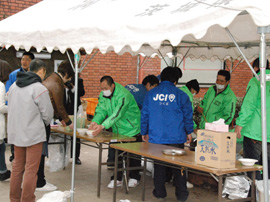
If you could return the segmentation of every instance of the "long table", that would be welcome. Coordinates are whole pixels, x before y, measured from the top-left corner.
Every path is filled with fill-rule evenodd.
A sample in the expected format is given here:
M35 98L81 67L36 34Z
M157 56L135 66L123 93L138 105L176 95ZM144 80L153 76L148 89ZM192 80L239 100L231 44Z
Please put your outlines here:
M185 168L189 170L189 172L195 171L199 171L204 173L208 173L214 175L218 177L218 202L227 201L245 201L250 200L253 202L255 202L255 172L263 169L263 167L259 165L249 166L244 166L237 160L235 168L219 169L197 164L195 161L195 153L186 149L186 155L180 156L174 156L164 155L161 150L168 149L176 149L173 147L165 145L155 144L144 142L135 142L137 143L114 144L110 146L115 149L115 156L119 155L118 154L118 150L133 154L142 156L145 160L143 170L143 180L142 202L145 198L145 184L146 162L147 159L155 160L163 162L167 165L168 163L174 166L181 168ZM222 194L223 178L228 174L233 174L242 173L244 172L252 172L252 176L251 197L244 199L229 200L222 198ZM113 201L116 202L116 186L114 186L114 190ZM117 163L115 163L115 174L118 170ZM116 185L116 179L115 177L114 185Z
M107 165L107 162L102 163L102 153L103 149L108 149L108 147L103 147L104 144L107 145L111 142L131 142L136 140L136 138L112 133L113 132L103 131L98 135L97 136L79 135L77 131L76 136L76 137L86 141L91 142L96 144L96 147L95 145L85 144L88 146L93 147L99 149L98 164L98 172L97 191L97 196L100 197L101 183L101 166L103 165ZM65 138L65 142L66 140L66 136L74 137L73 136L73 132L66 132L65 127L59 126L57 127L51 127L51 132L56 133L58 133L66 135Z

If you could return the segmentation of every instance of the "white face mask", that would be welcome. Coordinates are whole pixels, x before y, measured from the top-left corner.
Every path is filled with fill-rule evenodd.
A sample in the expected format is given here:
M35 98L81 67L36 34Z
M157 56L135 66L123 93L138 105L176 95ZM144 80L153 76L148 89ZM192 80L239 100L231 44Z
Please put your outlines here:
M216 86L218 90L221 90L225 88L225 85L221 85L216 83Z
M104 90L103 93L104 96L108 97L112 94L111 90Z
M191 94L193 95L193 97L197 94L195 93Z

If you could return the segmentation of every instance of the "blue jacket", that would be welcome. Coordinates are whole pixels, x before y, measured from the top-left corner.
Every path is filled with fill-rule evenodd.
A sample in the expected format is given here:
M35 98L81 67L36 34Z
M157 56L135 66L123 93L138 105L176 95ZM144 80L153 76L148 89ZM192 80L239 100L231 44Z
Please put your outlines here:
M126 85L125 88L130 91L130 92L134 97L140 110L142 109L143 104L146 93L147 95L147 90L145 86L142 84L128 84L130 85Z
M149 135L149 142L159 144L180 144L186 142L186 135L193 133L193 112L191 103L188 96L184 92L179 89L172 83L168 81L162 81L159 86L149 91L145 97L144 103L141 112L141 135Z
M17 73L20 72L25 72L25 71L22 67L18 69L17 69L10 73L9 78L10 79L6 82L5 89L6 87L6 91L7 93L10 87L17 79Z

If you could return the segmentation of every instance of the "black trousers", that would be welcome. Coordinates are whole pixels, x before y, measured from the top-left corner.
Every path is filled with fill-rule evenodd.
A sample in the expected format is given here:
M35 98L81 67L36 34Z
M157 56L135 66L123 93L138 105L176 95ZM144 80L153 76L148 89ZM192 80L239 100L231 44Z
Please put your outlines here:
M41 155L41 159L38 172L37 175L38 176L37 183L37 188L43 187L46 183L44 171L45 161L45 155ZM46 131L46 139L47 143L48 143L50 135L50 125L49 125L45 127Z
M131 155L130 153L130 162L129 167L140 167L141 165L141 160L137 160L137 159L141 159L141 156L135 155ZM141 171L137 170L130 170L129 173L129 178L135 179L139 181L141 177L139 173ZM118 158L119 165L118 163L118 168L122 168L123 166L122 161L123 163L123 158L124 157L120 156ZM117 172L117 179L118 181L122 181L122 171L118 171L120 172ZM139 134L138 134L134 137L136 137L136 142L142 142L142 136ZM111 176L111 180L115 179L114 178L114 176ZM138 158L136 159L132 158L132 156ZM123 152L119 152L118 155L119 155ZM116 157L111 157L113 156L110 157L114 159ZM114 153L114 149L112 149L112 150ZM110 154L112 155L112 153Z
M77 160L80 156L81 145L80 142L80 138L76 138L76 151L75 156ZM72 159L73 145L73 140L71 140L71 157Z
M189 193L187 189L186 182L186 171L181 169L171 168L165 165L161 165L157 164L162 162L156 161L155 161L154 168L154 186L153 195L157 198L165 198L167 195L165 184L166 184L167 174L168 170L172 170L171 171L174 177L173 182L174 180L175 189L175 193L177 200L184 201L186 201L188 197ZM169 146L174 146L180 148L184 148L184 144L175 144Z

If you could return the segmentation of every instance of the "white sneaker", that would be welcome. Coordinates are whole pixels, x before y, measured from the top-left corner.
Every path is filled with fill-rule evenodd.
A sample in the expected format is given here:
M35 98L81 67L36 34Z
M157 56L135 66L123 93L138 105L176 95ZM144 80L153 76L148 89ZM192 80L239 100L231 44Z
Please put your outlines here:
M54 185L47 182L46 183L43 187L37 188L36 187L36 191L53 191L57 190L57 187Z
M138 180L134 179L130 178L132 179L129 179L128 183L128 187L133 188L137 186L138 186L139 182Z
M115 188L114 187L114 180L110 180L112 181L109 183L107 187L111 189ZM117 179L116 187L118 187L122 186L122 181L118 181Z
M193 188L193 184L191 184L191 183L187 181L187 188L190 189L188 188Z

